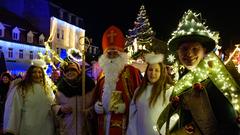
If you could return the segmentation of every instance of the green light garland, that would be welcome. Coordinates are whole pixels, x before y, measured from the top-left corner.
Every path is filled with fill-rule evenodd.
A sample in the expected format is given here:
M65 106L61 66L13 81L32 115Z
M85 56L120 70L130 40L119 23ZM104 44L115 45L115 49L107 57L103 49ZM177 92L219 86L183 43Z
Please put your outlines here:
M239 103L240 105L239 98L240 88L228 71L222 62L216 55L214 52L211 52L200 62L196 68L190 71L178 81L176 82L173 94L175 96L182 94L187 89L193 86L193 84L198 83L208 78L208 77L212 80L214 84L227 98L232 104L237 111L240 112L240 108Z

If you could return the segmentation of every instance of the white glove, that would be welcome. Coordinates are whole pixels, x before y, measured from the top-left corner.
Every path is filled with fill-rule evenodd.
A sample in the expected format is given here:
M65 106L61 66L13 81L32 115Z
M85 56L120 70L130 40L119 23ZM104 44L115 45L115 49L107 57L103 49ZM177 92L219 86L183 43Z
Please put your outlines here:
M126 108L126 107L125 103L120 103L115 105L114 106L114 111L116 114L120 113L124 113Z
M102 103L103 102L97 101L94 106L94 109L97 114L103 114L104 111Z

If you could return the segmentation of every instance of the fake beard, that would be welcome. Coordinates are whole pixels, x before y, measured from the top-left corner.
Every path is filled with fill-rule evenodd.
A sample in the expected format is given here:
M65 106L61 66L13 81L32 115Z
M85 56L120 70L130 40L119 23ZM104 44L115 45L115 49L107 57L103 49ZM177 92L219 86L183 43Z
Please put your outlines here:
M104 53L99 59L99 64L101 68L102 68L105 75L105 79L103 91L102 99L104 110L108 112L109 110L109 105L112 92L112 91L116 89L116 84L118 80L119 75L124 68L127 63L128 59L128 57L126 53L120 53L120 56L116 58L112 59L109 59Z

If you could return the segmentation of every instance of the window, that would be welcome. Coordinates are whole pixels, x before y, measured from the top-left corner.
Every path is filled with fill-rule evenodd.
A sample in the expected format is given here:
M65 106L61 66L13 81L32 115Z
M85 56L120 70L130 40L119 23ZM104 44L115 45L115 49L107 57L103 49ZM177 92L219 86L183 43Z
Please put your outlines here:
M42 33L39 37L39 44L42 44L43 46L45 38L43 34Z
M27 34L27 42L29 43L33 43L33 36L34 36L32 31L29 31Z
M23 50L21 48L19 51L19 59L23 59Z
M60 9L59 11L59 15L60 19L63 19L63 12L64 14L63 10Z
M9 58L13 58L13 48L9 48L8 51L8 56Z
M97 50L97 48L95 46L94 49L93 54L96 54Z
M60 37L60 29L57 29L57 39L61 38Z
M29 58L32 59L33 59L33 51L30 51L30 53Z
M18 27L15 27L12 31L12 39L15 40L19 40L20 38L20 31Z
M90 46L89 49L89 53L92 53L92 46Z
M64 39L64 30L61 30L61 38Z
M55 48L58 50L56 50L58 55L60 53L60 49L59 48Z
M40 52L39 50L37 54L37 59L40 59L41 58L39 54L41 53L42 54L41 50Z
M75 22L76 20L76 26L80 25L79 24L79 18L76 18Z
M72 15L70 14L68 14L68 22L71 23L72 19Z
M0 37L4 37L4 32L5 28L1 22L0 23Z

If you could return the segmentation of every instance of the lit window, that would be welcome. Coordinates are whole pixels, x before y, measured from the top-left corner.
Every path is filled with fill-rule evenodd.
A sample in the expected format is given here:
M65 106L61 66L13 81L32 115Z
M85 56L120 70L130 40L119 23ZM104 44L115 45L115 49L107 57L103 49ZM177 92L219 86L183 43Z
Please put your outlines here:
M30 51L30 53L29 58L32 59L33 59L33 51Z
M13 48L9 48L8 51L8 56L9 58L13 58Z
M19 50L19 59L23 59L23 50L21 50L23 49Z
M15 27L12 31L12 39L15 40L19 40L20 36L20 31L18 27Z
M29 43L33 43L33 36L34 36L32 31L29 31L27 34L27 42Z

